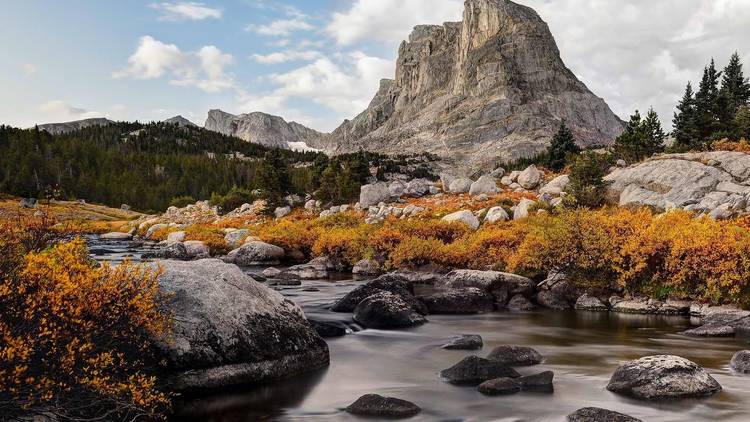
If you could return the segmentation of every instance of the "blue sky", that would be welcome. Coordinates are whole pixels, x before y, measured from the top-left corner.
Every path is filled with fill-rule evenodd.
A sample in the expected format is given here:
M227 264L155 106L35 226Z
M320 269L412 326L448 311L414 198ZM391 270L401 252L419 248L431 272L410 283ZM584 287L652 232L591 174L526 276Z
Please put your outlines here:
M5 2L0 20L0 122L24 127L39 123L103 116L121 120L158 120L181 114L202 125L209 108L220 108L233 113L264 111L326 131L363 110L375 92L380 78L393 76L398 45L414 25L461 19L462 0L205 0L201 1L79 0L26 0ZM697 80L704 64L713 55L721 65L735 49L750 64L750 1L736 0L520 0L537 10L549 24L567 64L590 88L624 118L635 108L655 107L669 128L673 107L688 80Z

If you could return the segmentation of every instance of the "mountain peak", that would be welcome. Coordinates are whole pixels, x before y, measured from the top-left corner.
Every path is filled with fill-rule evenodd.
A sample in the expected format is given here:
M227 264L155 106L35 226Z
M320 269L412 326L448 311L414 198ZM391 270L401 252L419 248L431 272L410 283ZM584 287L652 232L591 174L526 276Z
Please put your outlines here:
M95 126L105 126L115 122L106 118L89 118L80 120L58 123L49 123L36 125L41 130L46 131L51 134L54 135L64 134L85 128Z
M306 145L313 146L323 134L295 122L287 122L281 117L261 112L253 112L239 115L235 115L213 108L209 112L205 125L206 129L237 137L246 141L272 147L285 148L302 148Z
M177 115L177 116L167 119L162 122L172 124L176 124L180 127L197 127L197 125L180 115Z

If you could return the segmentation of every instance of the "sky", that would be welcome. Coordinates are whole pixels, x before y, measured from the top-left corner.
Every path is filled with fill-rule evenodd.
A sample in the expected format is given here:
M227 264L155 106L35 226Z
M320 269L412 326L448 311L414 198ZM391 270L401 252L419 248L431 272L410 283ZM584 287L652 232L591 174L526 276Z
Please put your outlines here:
M214 0L192 1L166 0L5 0L0 18L0 123L22 127L94 117L106 117L116 120L155 121L180 114L202 126L209 109L218 108L231 113L267 112L328 132L365 109L376 91L381 78L393 78L399 44L416 24L433 24L461 20L463 0ZM535 9L549 25L567 66L597 95L605 99L616 114L625 119L637 108L644 111L653 106L669 129L674 108L688 81L698 82L704 67L713 56L722 68L735 50L750 67L750 0L518 0Z

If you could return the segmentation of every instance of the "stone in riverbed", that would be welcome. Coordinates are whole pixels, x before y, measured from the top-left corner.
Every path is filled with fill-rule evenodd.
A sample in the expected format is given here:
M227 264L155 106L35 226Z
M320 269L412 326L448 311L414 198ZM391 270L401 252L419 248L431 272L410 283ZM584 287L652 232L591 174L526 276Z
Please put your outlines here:
M359 261L353 266L352 270L352 274L356 275L365 276L376 276L382 274L383 272L379 265L376 261L368 259L364 259Z
M402 399L381 396L376 394L367 394L359 398L345 409L348 413L364 416L392 418L407 418L416 415L421 411L420 407L413 403Z
M178 391L191 390L207 390L251 383L267 382L293 376L328 365L329 360L328 347L306 319L300 308L280 294L255 281L235 266L213 258L190 262L162 261L150 264L154 268L161 266L162 272L158 280L160 291L165 294L165 305L174 315L173 335L168 339L155 339L155 344L168 363L164 379L170 388Z
M518 381L521 385L521 387L524 391L551 392L553 389L553 381L554 373L551 371L545 371L540 373L519 378Z
M536 308L530 301L520 294L517 294L511 298L507 305L507 309L511 311L531 311Z
M734 354L731 360L730 365L731 369L737 372L742 373L750 373L750 350L744 350L738 352Z
M169 243L149 253L143 254L143 259L157 259L180 260L189 260L191 258L184 243L180 242L176 242L174 243Z
M529 279L515 274L493 271L465 270L455 270L448 273L444 278L436 280L435 287L439 289L450 289L477 288L492 294L497 302L503 304L506 302L509 295L522 294L529 297L534 290L534 283Z
M451 350L477 350L483 348L483 341L480 335L469 335L463 334L465 335L458 336L451 339L451 341L441 346L441 348Z
M282 273L282 271L274 267L270 267L263 270L262 275L265 277L270 278L274 278L278 276L278 275Z
M711 396L721 391L722 387L707 371L691 361L678 356L668 355L655 355L624 363L616 370L607 386L608 390L616 393L643 400L685 399Z
M270 265L279 265L285 254L284 250L277 246L258 241L251 241L232 251L226 256L226 261L241 266Z
M539 364L542 362L543 358L539 352L532 348L523 346L507 345L501 345L491 351L487 358L488 360L508 366L530 366Z
M414 310L414 308L401 297L395 294L389 292L381 291L366 298L359 303L354 310L354 320L358 323L367 328L385 329L394 328L405 328L423 324L427 321L424 316Z
M475 288L467 288L463 289L455 289L439 291L429 296L421 296L418 299L425 304L430 314L469 314L489 312L494 311L494 299L489 293Z
M465 385L477 385L486 381L497 378L518 378L521 376L515 370L506 365L475 356L468 356L450 368L441 371L440 376L452 384Z
M129 233L117 232L109 232L111 233L106 233L99 236L101 240L106 240L125 241L132 240L133 236L133 235Z
M482 383L477 387L477 391L485 395L491 396L515 394L521 390L521 385L517 379L507 378L498 378L486 381Z
M325 321L317 321L311 320L310 322L315 330L321 337L326 338L340 337L346 335L346 326L341 323Z
M605 409L592 407L588 407L579 409L567 416L568 422L643 422L640 420L624 414Z
M205 243L201 241L192 240L183 242L185 246L187 254L192 258L210 258L210 249Z
M295 265L282 272L276 277L283 279L312 280L316 280L327 279L329 270L332 266L327 257L318 257L305 264Z
M558 292L551 290L544 290L538 293L537 299L537 303L544 307L549 309L560 310L566 310L571 308L570 304L564 296Z
M358 304L371 295L384 291L392 293L400 297L421 314L427 315L427 307L413 296L413 289L412 285L401 277L391 274L385 274L356 288L334 303L331 307L331 311L336 312L353 312Z
M575 304L575 310L596 311L608 311L608 306L604 304L601 300L595 297L588 294L585 294L578 298Z

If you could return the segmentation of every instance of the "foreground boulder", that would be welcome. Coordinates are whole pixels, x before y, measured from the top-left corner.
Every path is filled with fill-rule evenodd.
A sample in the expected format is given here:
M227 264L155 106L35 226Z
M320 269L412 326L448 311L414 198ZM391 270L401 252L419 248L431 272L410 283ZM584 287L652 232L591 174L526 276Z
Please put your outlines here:
M251 241L232 251L226 256L226 261L240 266L279 265L285 254L284 250L277 246L258 241Z
M358 323L367 328L385 329L394 328L406 328L422 324L427 322L426 318L418 312L400 296L389 292L378 292L366 298L359 303L354 310L354 320Z
M643 400L658 400L706 397L720 392L722 388L716 380L706 371L695 363L679 356L667 355L655 355L624 363L616 370L607 386L608 390L616 393Z
M331 307L331 311L336 312L353 312L358 304L368 297L381 292L389 292L395 294L408 303L421 314L427 314L427 309L424 304L416 299L413 295L413 288L411 284L403 278L394 274L386 274L356 288L334 303Z
M547 392L551 392L553 389L553 381L554 373L551 371L545 371L540 373L518 378L518 382L520 383L522 390L526 391Z
M452 384L467 385L476 385L492 379L501 378L518 378L521 376L515 370L499 362L492 361L475 356L469 356L450 368L441 371L440 376Z
M643 422L640 420L624 414L605 409L593 407L585 407L577 410L569 415L566 419L570 422Z
M736 353L732 358L730 364L731 369L737 372L742 373L750 373L750 350L744 350Z
M389 202L391 195L387 184L380 182L381 183L370 184L361 186L359 203L363 210L378 204L381 202Z
M487 292L474 288L466 288L464 289L455 289L440 291L428 296L422 296L418 299L425 304L430 314L471 314L489 312L494 311L494 301L492 296Z
M205 259L191 262L165 261L150 264L155 268L159 265L163 270L158 280L160 291L165 294L167 309L174 314L173 338L168 341L156 340L156 345L168 363L167 383L174 390L206 390L282 379L329 365L329 352L325 341L318 335L299 308L280 294L253 280L237 267L215 259Z
M413 416L417 414L421 411L420 407L413 403L402 399L381 396L377 394L367 394L359 398L344 410L352 414L364 416L392 418L405 418Z
M460 222L464 224L473 230L477 230L479 228L480 222L478 218L469 210L463 210L444 216L441 221L452 222Z
M543 359L542 355L534 349L529 347L509 345L503 345L497 347L488 355L487 359L507 366L530 366L540 364Z
M493 271L465 270L454 270L449 273L443 278L436 281L435 287L439 289L452 289L475 288L479 289L491 294L498 303L505 304L509 296L519 294L530 296L534 289L534 284L532 280L515 274Z

